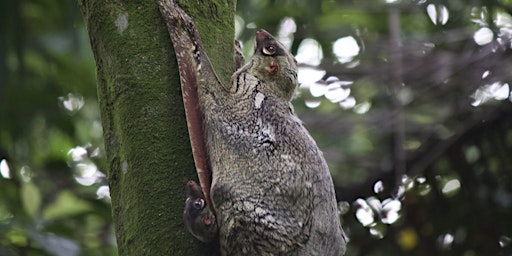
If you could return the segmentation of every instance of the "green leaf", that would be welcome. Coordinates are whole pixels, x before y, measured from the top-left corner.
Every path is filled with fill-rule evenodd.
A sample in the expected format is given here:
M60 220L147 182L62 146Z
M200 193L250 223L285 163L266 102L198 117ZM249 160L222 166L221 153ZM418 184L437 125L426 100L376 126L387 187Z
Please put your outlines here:
M21 190L21 198L23 207L28 216L32 218L34 218L34 217L39 210L41 205L41 195L39 190L37 186L31 182L24 182L26 183L22 183Z
M45 208L43 212L43 219L47 220L50 219L55 219L62 218L83 213L92 210L91 205L85 201L78 198L72 192L68 191L62 191L58 196L54 203Z

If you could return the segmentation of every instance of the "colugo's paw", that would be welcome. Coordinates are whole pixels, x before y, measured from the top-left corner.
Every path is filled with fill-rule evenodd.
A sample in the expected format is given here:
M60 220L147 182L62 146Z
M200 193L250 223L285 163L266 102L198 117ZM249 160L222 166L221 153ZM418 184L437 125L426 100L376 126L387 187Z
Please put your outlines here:
M201 188L195 181L189 181L186 186L187 192L187 198L185 204L184 215L183 213L184 222L189 232L201 241L206 243L214 241L217 237L218 233L218 228L214 214L210 210Z

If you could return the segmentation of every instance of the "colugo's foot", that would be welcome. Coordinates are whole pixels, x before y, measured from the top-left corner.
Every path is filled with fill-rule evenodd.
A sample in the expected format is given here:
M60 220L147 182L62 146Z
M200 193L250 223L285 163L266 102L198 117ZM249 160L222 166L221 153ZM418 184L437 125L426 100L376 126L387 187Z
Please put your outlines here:
M188 181L186 186L187 192L187 197L183 216L185 224L190 233L203 242L212 242L217 238L218 228L214 214L212 213L207 205L207 201L204 196L201 188L195 181Z

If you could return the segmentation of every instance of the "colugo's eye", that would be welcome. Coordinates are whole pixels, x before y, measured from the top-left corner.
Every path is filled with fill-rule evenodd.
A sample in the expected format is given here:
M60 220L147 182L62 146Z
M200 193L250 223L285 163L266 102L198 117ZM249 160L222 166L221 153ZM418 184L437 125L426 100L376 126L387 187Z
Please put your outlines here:
M193 204L196 209L202 209L204 206L204 200L202 199L197 199Z
M276 50L276 47L275 46L271 44L268 44L264 46L262 50L263 54L267 55L271 55L275 54Z

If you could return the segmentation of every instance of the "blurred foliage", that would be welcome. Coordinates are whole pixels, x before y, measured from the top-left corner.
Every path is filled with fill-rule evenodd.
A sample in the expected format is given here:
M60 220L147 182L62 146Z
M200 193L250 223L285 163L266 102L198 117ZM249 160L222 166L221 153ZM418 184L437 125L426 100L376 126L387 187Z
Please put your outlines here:
M348 255L512 255L512 102L511 90L512 0L395 1L271 0L250 0L238 2L237 35L244 45L244 51L250 55L254 32L262 26L289 45L299 61L302 84L295 102L296 110L323 150L332 172L342 213L343 224L351 239ZM106 169L96 94L94 63L85 30L75 2L54 0L3 0L0 6L0 255L116 255L108 198L103 173Z
M298 99L295 103L296 110L323 150L332 172L338 198L342 203L344 224L351 239L348 255L512 255L512 208L512 118L511 74L512 1L404 1L312 1L244 1L238 3L240 17L240 38L249 47L255 29L265 27L283 40L289 40L304 75ZM305 49L316 58L298 58Z
M86 32L75 3L71 1L29 1L8 0L0 2L0 171L0 255L115 255L116 251L112 228L109 202L98 198L97 189L103 184L101 172L96 169L107 170L102 155L103 141L96 96L95 75L95 66Z

